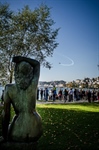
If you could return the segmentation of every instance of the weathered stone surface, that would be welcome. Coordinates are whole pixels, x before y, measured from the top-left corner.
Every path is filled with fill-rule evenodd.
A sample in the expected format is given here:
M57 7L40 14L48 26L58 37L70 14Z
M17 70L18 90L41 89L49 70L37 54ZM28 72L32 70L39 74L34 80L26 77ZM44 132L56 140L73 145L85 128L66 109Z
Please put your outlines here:
M2 131L4 140L11 141L11 143L2 144L4 145L2 146L6 146L11 149L11 144L13 149L15 149L13 147L23 147L27 150L26 147L30 147L27 149L29 150L31 149L29 148L34 146L34 144L30 144L30 142L34 142L38 140L41 137L42 133L42 121L41 117L36 110L36 109L37 87L39 78L40 70L40 63L37 61L33 59L28 58L19 56L17 56L13 58L13 62L15 63L15 84L9 84L5 86L4 93L4 107L2 120ZM10 124L10 109L11 105L13 106L15 113L15 115ZM17 144L21 142L25 143L23 144ZM16 143L12 143L12 141L14 142Z

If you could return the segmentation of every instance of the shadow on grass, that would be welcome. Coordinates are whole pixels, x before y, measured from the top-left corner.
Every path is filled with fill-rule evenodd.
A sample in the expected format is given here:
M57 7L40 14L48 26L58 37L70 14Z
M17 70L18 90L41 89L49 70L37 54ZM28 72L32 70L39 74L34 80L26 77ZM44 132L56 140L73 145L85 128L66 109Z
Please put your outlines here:
M85 102L80 103L82 102L74 103L53 103L55 102L51 103L47 103L47 102L44 104L49 105L53 105L51 104L56 105L69 105L73 106L71 105L78 106L76 105L86 106L90 106L88 107L93 106L97 106L95 107L99 106L99 102L93 102L89 103Z
M40 114L42 118L43 130L43 134L41 138L39 139L38 144L38 148L37 150L79 150L89 149L92 150L98 150L99 148L99 123L98 125L99 117L99 112L85 111L84 111L80 109L76 109L76 108L81 106L90 108L94 107L94 109L97 109L99 105L98 103L90 103L92 104L86 103L73 103L71 104L45 104L46 107L39 107L42 105L38 105L37 108L38 113ZM0 136L1 134L1 114L0 116ZM13 109L12 110L11 114L14 114ZM71 109L67 109L67 107L70 107ZM53 106L54 108L49 107L49 106ZM56 108L59 106L61 109ZM72 109L72 107L74 106L76 107ZM0 115L1 113L1 108L0 110Z
M99 127L98 123L99 117L99 112L87 112L63 109L47 108L38 108L38 111L42 117L43 125L43 129L44 131L43 135L39 140L38 149L41 150L45 150L45 146L47 150L66 150L71 149L75 150L80 149L78 150L89 149L95 149L95 150L99 149ZM96 106L98 105L96 104L95 104ZM55 105L57 105L56 103ZM75 105L74 103L73 105Z

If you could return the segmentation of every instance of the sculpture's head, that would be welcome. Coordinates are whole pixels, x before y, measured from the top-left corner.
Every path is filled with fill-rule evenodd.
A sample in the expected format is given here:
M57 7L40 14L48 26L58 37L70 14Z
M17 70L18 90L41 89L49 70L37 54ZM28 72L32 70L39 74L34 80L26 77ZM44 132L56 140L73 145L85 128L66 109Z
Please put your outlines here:
M27 62L23 61L21 62L16 64L15 69L15 80L17 87L24 90L28 88L29 84L30 85L33 78L33 67Z

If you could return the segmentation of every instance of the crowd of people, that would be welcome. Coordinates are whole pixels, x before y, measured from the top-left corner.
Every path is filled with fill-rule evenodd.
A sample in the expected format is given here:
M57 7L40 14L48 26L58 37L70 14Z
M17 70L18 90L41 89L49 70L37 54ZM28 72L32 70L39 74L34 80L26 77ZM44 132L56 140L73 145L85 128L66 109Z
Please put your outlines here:
M90 103L91 102L97 101L95 100L99 101L99 91L95 89L90 90L90 89L85 90L83 89L76 89L76 88L74 89L70 88L72 89L63 88L65 89L60 88L58 91L54 85L53 88L50 89L46 87L45 89L41 88L40 90L38 87L37 94L37 100L44 100L46 101L51 100L53 101L58 100L62 101L63 100L64 102L68 102L66 101L70 102L82 100L86 100Z
M43 100L47 101L51 100L53 101L58 100L62 101L63 100L65 102L70 102L82 100L87 100L90 104L90 102L99 101L99 90L91 89L93 90L86 89L88 90L80 89L76 89L76 88L74 89L70 88L72 89L63 88L65 89L60 88L58 91L57 89L54 85L53 88L50 89L46 87L47 88L42 89L44 88L37 89L37 100ZM1 103L2 105L3 103L3 96L4 90L2 90Z

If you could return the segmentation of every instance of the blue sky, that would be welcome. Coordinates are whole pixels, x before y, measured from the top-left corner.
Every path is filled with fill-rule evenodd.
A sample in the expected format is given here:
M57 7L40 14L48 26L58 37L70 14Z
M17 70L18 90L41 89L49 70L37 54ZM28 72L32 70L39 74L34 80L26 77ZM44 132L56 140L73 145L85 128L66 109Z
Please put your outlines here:
M24 5L29 5L30 9L34 10L34 8L39 6L42 3L46 4L47 6L52 8L51 11L51 18L56 22L53 28L60 28L58 36L56 40L59 44L59 45L54 51L53 57L48 59L51 63L53 67L52 68L51 70L41 67L40 77L39 81L53 81L57 80L72 81L78 79L83 79L87 77L91 78L99 76L99 71L97 65L99 62L99 0L0 0L2 3L6 2L10 4L10 8L15 11L24 7Z

